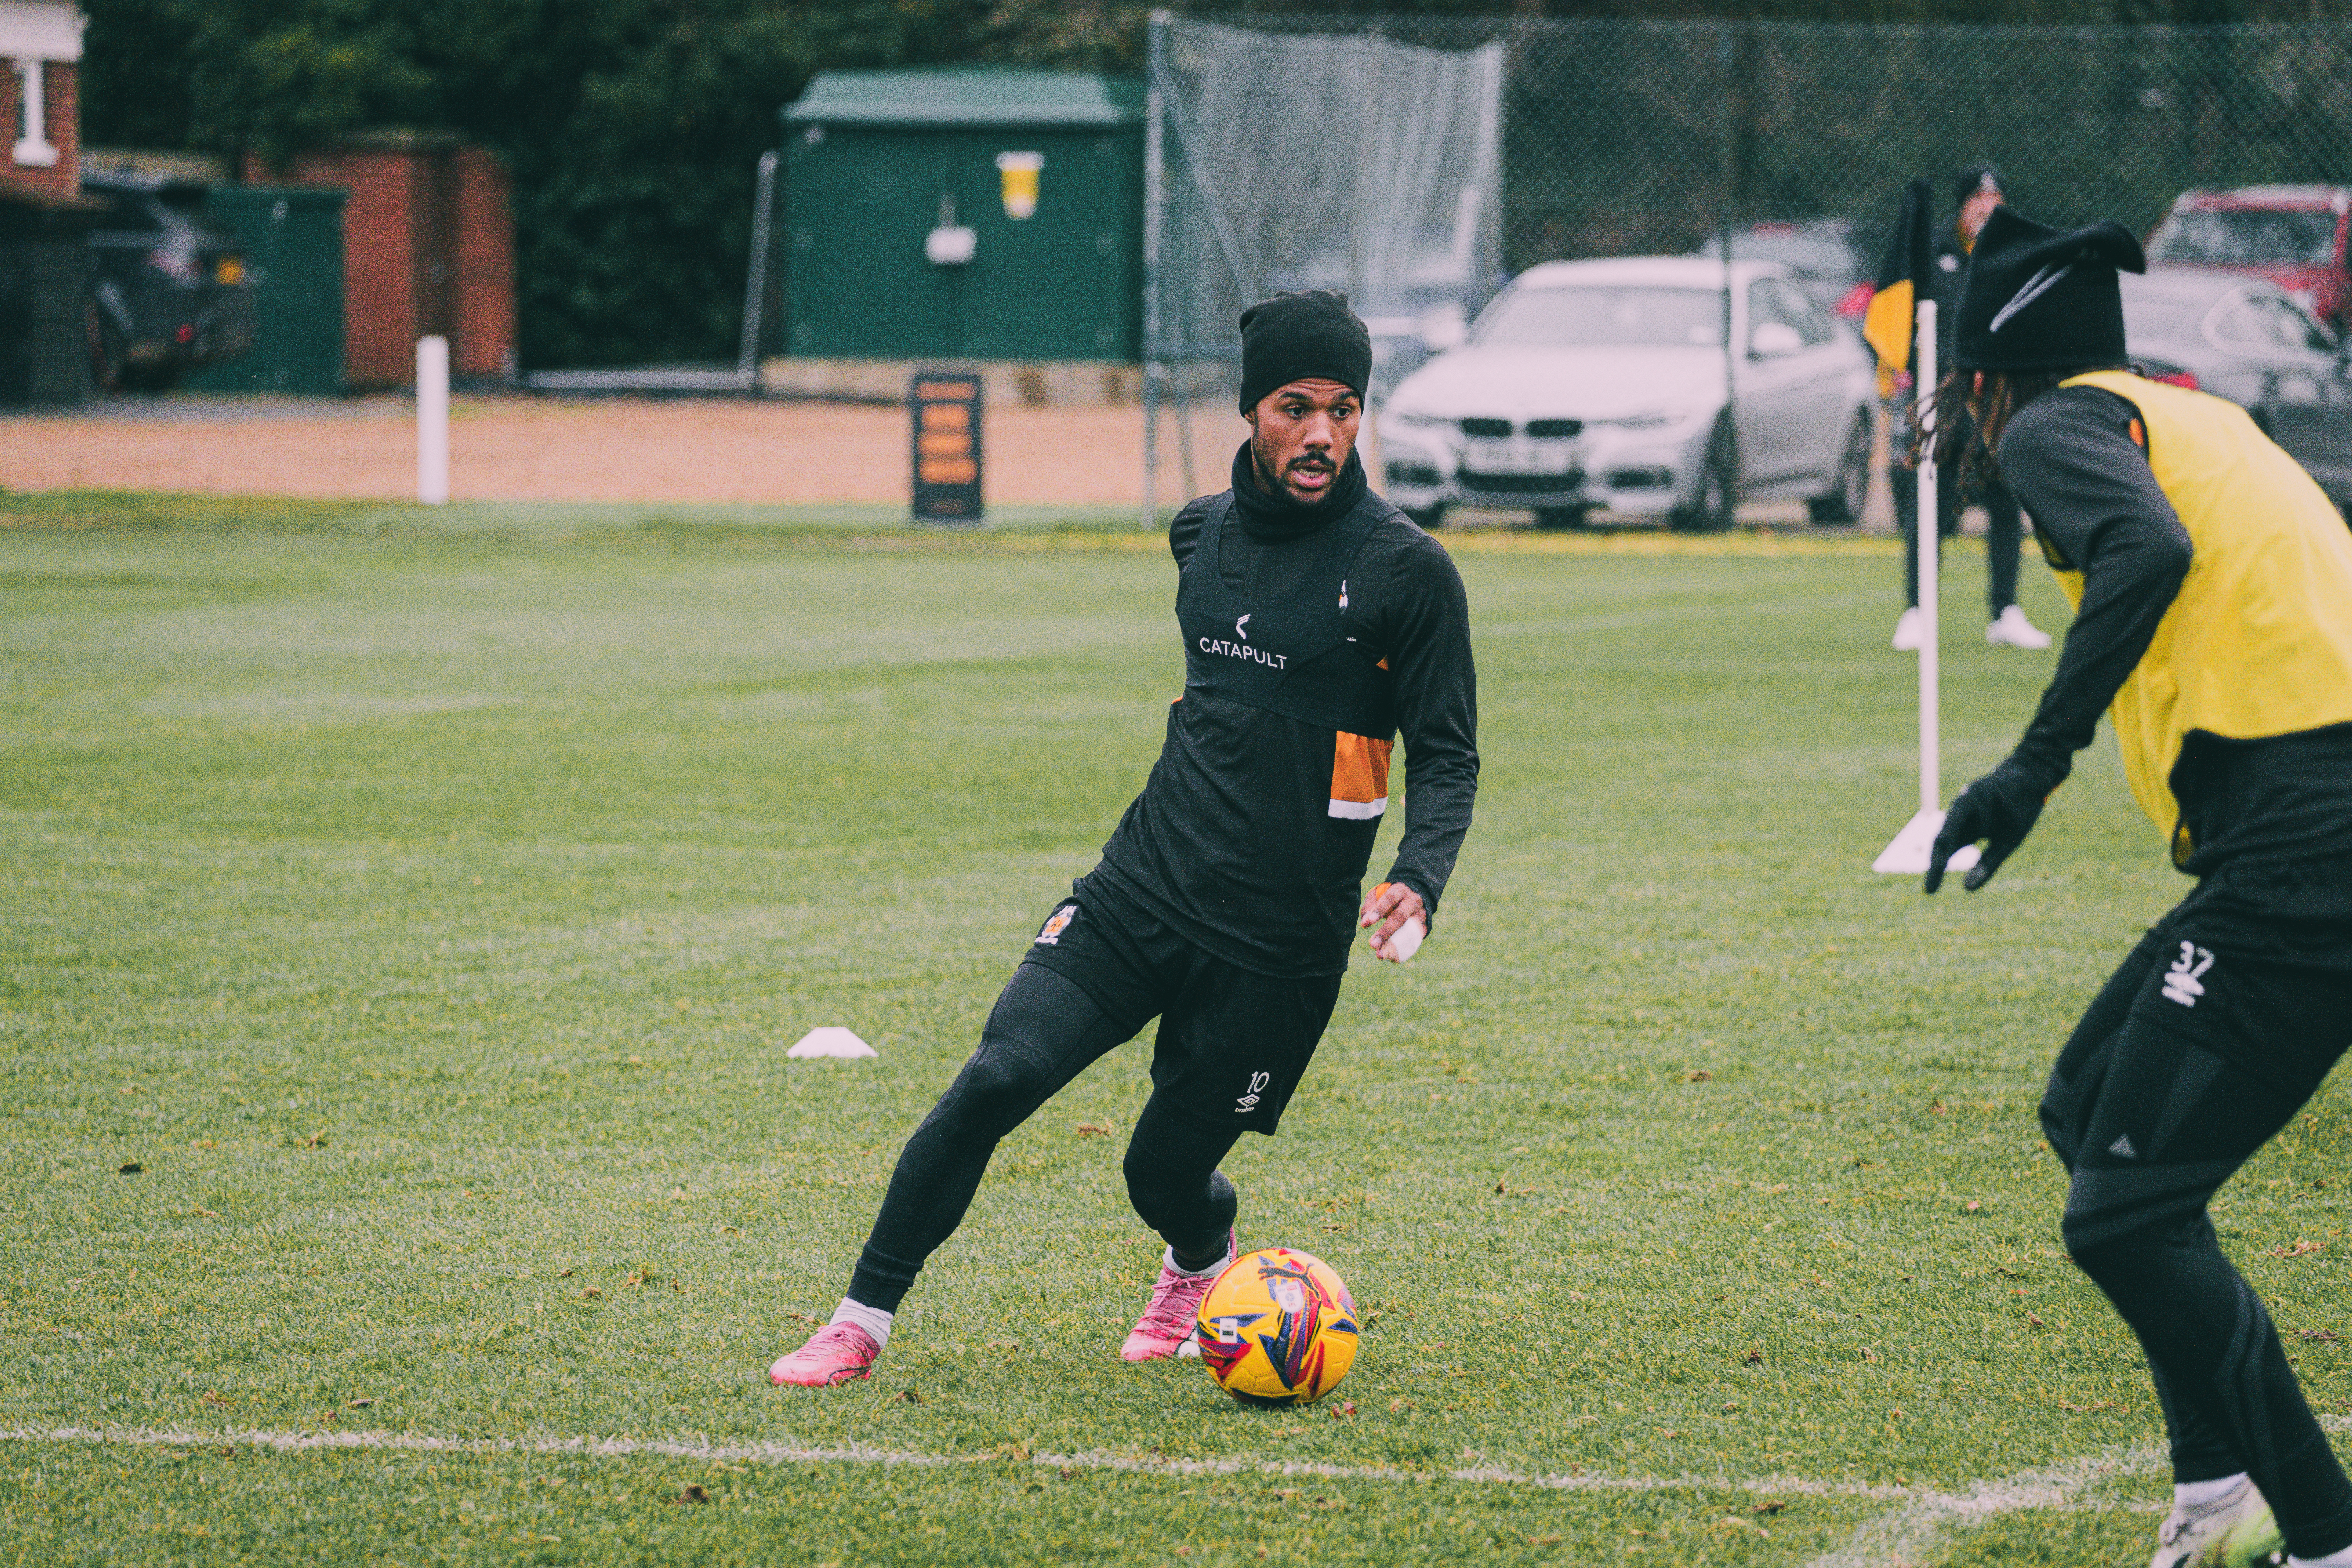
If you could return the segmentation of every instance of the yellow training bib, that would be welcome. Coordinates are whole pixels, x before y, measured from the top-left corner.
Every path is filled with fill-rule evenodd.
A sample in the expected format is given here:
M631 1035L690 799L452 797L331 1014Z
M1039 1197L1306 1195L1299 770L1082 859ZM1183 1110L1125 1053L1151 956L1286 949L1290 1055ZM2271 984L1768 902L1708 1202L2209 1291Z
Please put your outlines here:
M2352 533L2340 512L2294 459L2262 433L2243 408L2217 397L2109 370L2070 378L2063 385L2095 385L2128 401L2140 412L2150 468L2192 541L2193 562L2176 598L2110 709L2134 796L2170 841L2176 864L2190 855L2169 778L2191 731L2238 740L2261 739L2352 721ZM2060 585L2078 609L2084 591L2081 572L2059 569Z

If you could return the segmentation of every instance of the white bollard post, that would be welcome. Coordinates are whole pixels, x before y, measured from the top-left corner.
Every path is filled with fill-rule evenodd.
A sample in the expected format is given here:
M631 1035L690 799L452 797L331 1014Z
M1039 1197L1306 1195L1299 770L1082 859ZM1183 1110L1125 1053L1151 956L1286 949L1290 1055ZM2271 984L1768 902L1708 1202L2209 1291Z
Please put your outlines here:
M448 392L448 345L446 338L436 335L419 338L416 348L416 405L419 502L429 505L446 504L449 499Z

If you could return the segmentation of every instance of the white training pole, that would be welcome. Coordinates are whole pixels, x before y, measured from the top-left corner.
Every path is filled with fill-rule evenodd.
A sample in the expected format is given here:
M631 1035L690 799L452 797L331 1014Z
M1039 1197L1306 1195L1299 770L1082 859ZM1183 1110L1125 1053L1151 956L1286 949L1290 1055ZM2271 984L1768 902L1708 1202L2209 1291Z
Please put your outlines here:
M1917 302L1915 332L1916 405L1920 447L1916 468L1918 490L1912 546L1916 553L1921 642L1918 657L1919 753L1919 804L1917 811L1873 863L1874 872L1919 876L1928 868L1934 841L1946 817L1940 803L1939 626L1939 572L1940 521L1937 508L1938 476L1934 455L1937 378L1937 303L1925 298ZM1958 850L1946 864L1948 870L1964 871L1974 866L1979 852L1971 845Z
M1940 518L1938 509L1938 475L1935 454L1936 391L1937 376L1937 302L1930 298L1917 302L1915 353L1917 426L1920 444L1917 466L1917 511L1914 532L1922 641L1918 658L1920 793L1920 813L1940 816L1939 612Z
M448 345L446 338L436 335L419 338L416 347L416 395L418 501L432 506L447 503L449 497L448 394Z

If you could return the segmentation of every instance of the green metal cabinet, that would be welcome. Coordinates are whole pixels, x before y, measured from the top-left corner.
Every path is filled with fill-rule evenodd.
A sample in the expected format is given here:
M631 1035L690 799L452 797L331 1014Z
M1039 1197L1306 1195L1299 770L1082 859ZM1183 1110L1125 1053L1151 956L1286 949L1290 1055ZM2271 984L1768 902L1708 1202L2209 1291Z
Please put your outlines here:
M972 358L1131 362L1140 355L1142 97L1140 83L1127 78L1011 69L958 68L823 73L782 115L786 128L786 351L795 356L841 358ZM969 259L958 259L962 240L936 247L933 231L969 229Z
M207 220L235 237L243 254L254 300L256 334L253 349L246 355L202 367L189 376L187 384L205 390L331 395L344 390L344 368L343 190L218 184L205 194Z

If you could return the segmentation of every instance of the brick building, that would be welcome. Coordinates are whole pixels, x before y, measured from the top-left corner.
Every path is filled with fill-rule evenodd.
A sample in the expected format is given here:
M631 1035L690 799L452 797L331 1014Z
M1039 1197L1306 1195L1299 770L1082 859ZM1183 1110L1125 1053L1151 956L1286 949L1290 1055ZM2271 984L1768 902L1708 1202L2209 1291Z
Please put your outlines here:
M416 339L436 333L450 340L452 373L468 377L505 377L514 373L515 312L513 233L508 175L494 154L448 135L388 129L362 134L296 156L281 167L248 163L247 182L340 187L350 193L344 214L347 376L354 387L401 385L413 381Z
M85 18L67 0L0 0L0 405L73 403L86 393L89 354L87 237L92 213L80 196L77 78Z
M0 193L30 197L71 200L79 195L78 69L85 19L68 0L0 0L0 54L10 68L0 70L0 144L9 147L8 156L0 162Z

